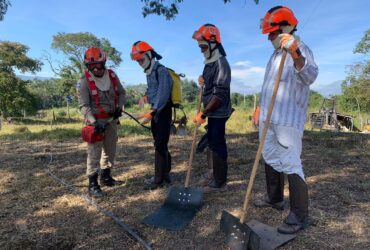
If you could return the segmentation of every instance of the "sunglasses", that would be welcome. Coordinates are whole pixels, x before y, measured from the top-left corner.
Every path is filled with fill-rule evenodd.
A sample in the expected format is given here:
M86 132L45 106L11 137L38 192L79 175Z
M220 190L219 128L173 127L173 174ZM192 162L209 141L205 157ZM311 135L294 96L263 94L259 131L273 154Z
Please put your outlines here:
M100 63L93 63L88 65L88 69L90 70L99 69L97 70L104 69L104 64Z

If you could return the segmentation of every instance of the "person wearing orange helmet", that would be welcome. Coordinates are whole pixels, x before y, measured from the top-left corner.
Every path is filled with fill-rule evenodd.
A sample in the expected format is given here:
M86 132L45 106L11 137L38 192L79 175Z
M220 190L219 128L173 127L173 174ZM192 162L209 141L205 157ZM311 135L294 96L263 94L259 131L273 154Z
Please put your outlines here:
M117 142L118 138L117 133L117 124L118 120L121 115L125 100L125 91L120 82L117 76L111 69L107 69L105 65L107 58L105 53L102 49L95 47L91 47L85 51L84 59L84 63L87 69L77 85L77 90L80 110L84 116L86 124L94 126L94 132L104 134L104 138L102 141L88 142L87 151L87 174L89 181L88 193L93 196L100 197L107 195L101 189L97 179L100 171L100 184L103 186L113 186L122 184L123 182L113 179L111 175L111 169L113 168Z
M202 99L204 110L198 113L194 120L198 127L208 119L207 130L208 147L207 154L208 165L212 172L212 176L207 176L205 192L216 190L222 190L226 187L228 166L227 161L228 154L225 136L225 124L232 112L230 97L231 70L227 60L225 51L221 43L221 38L219 29L214 24L205 24L193 33L193 37L197 42L200 49L204 57L204 67L202 75L198 79L199 85L203 88Z
M313 54L307 45L303 43L295 33L297 29L298 21L291 9L283 6L276 6L267 12L261 23L262 34L268 34L268 38L274 47L274 51L267 65L259 103L260 109L259 123L260 137L262 133L273 91L283 50L288 52L285 62L277 95L271 119L262 153L265 163L265 169L267 196L264 200L255 201L256 207L271 207L282 211L285 207L284 194L284 174L288 175L289 187L290 213L278 229L279 233L292 234L306 227L308 223L308 190L301 161L302 139L309 95L309 86L314 82L318 75L318 68L314 60Z
M144 181L145 189L151 189L151 190L163 187L163 184L171 184L170 172L171 170L171 155L168 149L168 144L170 133L172 114L171 92L172 88L172 79L166 67L158 62L162 57L145 41L138 41L133 44L131 52L131 58L137 62L143 69L147 79L147 88L145 96L140 103L147 102L151 105L151 110L144 114L138 116L138 118L143 120L143 123L151 122L151 130L154 140L155 153L154 170L154 176Z

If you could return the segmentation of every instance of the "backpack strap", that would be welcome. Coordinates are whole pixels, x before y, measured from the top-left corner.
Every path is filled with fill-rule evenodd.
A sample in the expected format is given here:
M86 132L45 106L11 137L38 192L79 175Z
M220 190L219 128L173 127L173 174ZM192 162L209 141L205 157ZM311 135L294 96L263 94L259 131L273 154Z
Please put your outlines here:
M167 68L164 66L160 64L159 64L157 68L154 70L155 74L156 81L157 81L159 85L159 80L158 69L161 67L165 67L167 69L169 68Z
M91 75L88 71L85 71L85 76L89 85L89 88L91 92L92 98L92 99L95 103L100 113L98 114L94 114L94 117L98 119L109 118L111 115L108 114L103 108L100 104L99 99L99 93L96 84ZM118 82L117 78L112 70L108 70L109 75L111 82L113 85L114 91L115 107L117 107L118 101Z

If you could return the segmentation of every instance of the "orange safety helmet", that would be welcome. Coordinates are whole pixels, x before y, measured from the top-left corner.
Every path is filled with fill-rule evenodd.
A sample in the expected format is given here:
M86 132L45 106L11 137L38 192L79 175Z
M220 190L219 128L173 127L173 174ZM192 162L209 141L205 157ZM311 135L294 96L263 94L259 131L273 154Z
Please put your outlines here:
M130 53L132 60L139 60L143 58L146 52L150 51L154 51L154 50L147 42L143 41L138 41L134 43L132 47L131 54Z
M209 42L211 41L211 38L215 38L217 43L221 44L221 38L219 29L214 25L212 24L204 24L196 31L194 33L192 37L194 39L199 41L200 40L205 40Z
M96 47L90 47L85 53L84 58L84 62L86 65L94 63L101 63L105 64L106 62L106 53L102 50Z
M291 9L288 8L283 6L277 6L273 8L272 8L268 11L263 19L261 19L261 24L260 28L262 29L262 34L266 34L278 30L283 26L287 25L292 26L296 26L298 23L298 21L294 15L294 14Z

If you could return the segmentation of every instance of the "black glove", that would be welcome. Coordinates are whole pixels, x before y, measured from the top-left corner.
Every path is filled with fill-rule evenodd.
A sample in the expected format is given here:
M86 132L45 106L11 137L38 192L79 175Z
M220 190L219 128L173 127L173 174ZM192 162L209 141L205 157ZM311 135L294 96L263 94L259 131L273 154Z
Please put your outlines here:
M98 133L102 133L104 132L106 127L107 127L108 123L106 123L99 121L95 121L93 124L94 128L94 132Z
M122 116L122 108L118 107L118 109L117 107L113 114L113 119L117 119Z

